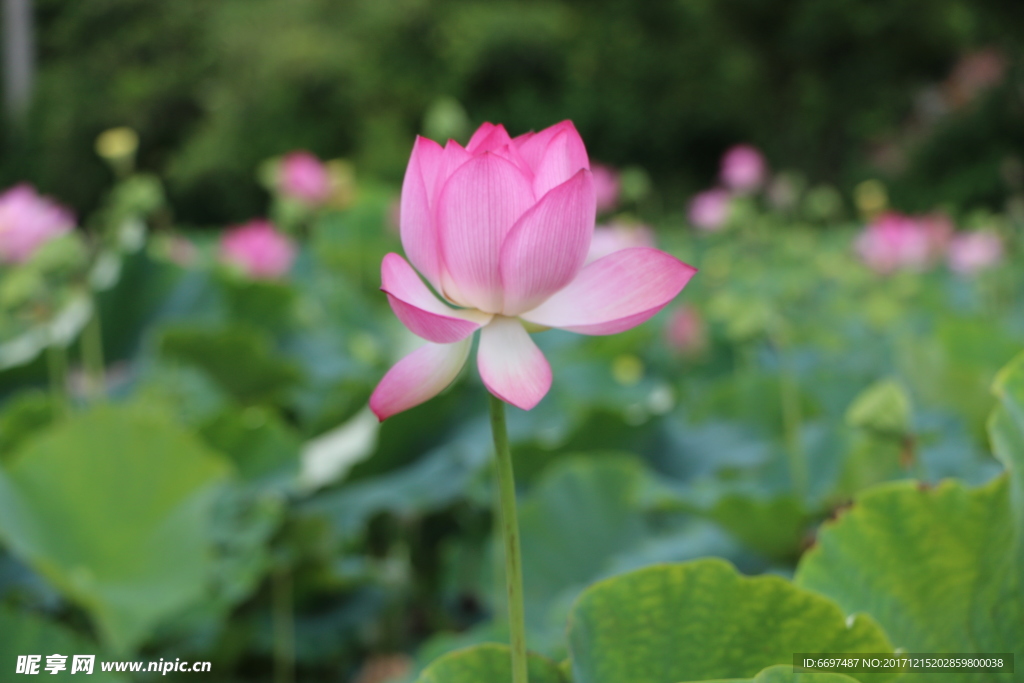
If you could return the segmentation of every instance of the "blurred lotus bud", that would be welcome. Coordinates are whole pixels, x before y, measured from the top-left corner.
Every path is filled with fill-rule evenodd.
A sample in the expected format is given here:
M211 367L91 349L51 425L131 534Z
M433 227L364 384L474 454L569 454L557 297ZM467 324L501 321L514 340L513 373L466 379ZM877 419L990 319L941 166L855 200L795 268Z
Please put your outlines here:
M607 225L597 226L594 230L586 262L586 264L623 249L634 247L655 247L655 236L653 230L648 226L640 224L632 225L627 223L617 222Z
M955 109L970 103L987 90L1000 83L1004 78L1007 68L1007 60L997 49L987 48L967 55L958 62L945 84L944 93L949 106Z
M45 243L71 231L75 225L74 215L67 209L48 198L39 195L31 185L21 183L0 195L0 262L17 263L26 261Z
M645 370L643 362L640 358L632 354L621 354L614 359L612 363L611 370L612 375L616 382L624 386L632 386L638 384L643 378Z
M778 210L789 210L796 206L806 183L802 177L792 172L783 172L775 175L767 188L767 199L771 206Z
M355 198L357 186L354 166L349 161L341 159L334 159L325 163L330 181L330 198L328 203L338 209L343 209L351 205Z
M971 232L961 233L953 237L949 243L948 256L949 265L952 270L963 275L971 275L992 267L996 265L1002 260L1004 253L1003 242L998 233L992 230L980 230Z
M220 243L221 261L238 268L246 275L255 279L274 279L282 277L289 272L296 256L296 249L291 239L276 230L272 224L265 220L254 220L231 229L224 234Z
M804 210L810 218L817 220L829 220L837 218L842 213L843 201L839 191L829 185L817 185L806 194L804 201Z
M737 192L745 193L758 189L765 181L767 177L767 167L763 156L760 151L749 145L737 145L728 150L722 157L720 175L721 182L728 188Z
M285 195L308 204L318 205L324 203L331 195L331 180L327 167L314 155L305 151L295 151L285 155L280 162L277 175L277 183L279 191Z
M464 108L458 100L447 96L443 96L434 100L425 111L423 122L423 130L426 137L443 142L449 139L463 139L470 132L470 121Z
M95 152L108 163L117 175L121 176L128 175L134 168L135 157L138 147L139 141L137 133L129 127L116 127L105 131L98 136L95 142Z
M693 197L688 207L688 217L691 224L702 230L710 232L718 231L724 228L729 218L730 211L731 195L727 190L716 188L699 193Z
M199 250L193 242L181 235L172 234L163 236L153 241L153 248L158 255L182 268L189 268L198 262L200 255Z
M848 408L845 419L848 426L869 430L883 436L900 437L910 433L912 425L913 410L910 398L901 384L893 380L881 380L862 391L853 401Z
M696 355L707 347L707 334L703 319L695 308L684 305L672 312L665 329L666 341L671 349L683 355Z
M618 172L612 167L600 164L592 164L591 169L598 213L614 210L618 206L621 186Z
M861 215L868 219L875 217L888 207L888 194L885 186L880 180L870 179L859 183L854 189L854 201Z

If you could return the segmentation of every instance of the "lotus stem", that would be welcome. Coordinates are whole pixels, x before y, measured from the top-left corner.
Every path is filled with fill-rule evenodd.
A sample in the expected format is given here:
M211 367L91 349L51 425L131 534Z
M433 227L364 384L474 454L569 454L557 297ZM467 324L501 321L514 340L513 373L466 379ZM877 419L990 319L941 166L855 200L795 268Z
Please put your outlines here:
M496 469L499 491L497 512L500 519L504 546L506 583L510 632L512 683L528 683L525 619L521 556L513 465L508 440L504 402L492 395L490 399L491 422L496 454Z

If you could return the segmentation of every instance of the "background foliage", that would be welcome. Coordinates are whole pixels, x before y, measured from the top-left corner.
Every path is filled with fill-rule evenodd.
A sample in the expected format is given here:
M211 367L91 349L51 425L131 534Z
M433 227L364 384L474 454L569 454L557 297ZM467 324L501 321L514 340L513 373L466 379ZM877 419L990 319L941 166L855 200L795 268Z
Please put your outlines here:
M1024 11L1012 0L914 0L822 3L811 0L655 0L638 4L619 0L475 1L465 0L233 0L154 3L143 0L101 0L85 3L39 0L41 61L39 92L24 141L7 144L0 175L7 183L28 177L84 210L93 207L108 178L90 151L96 134L114 125L129 125L142 133L141 166L167 176L175 208L185 222L225 222L246 219L265 201L250 181L257 162L296 147L356 160L361 173L396 180L404 167L410 137L419 132L441 135L465 133L457 102L471 121L502 120L512 130L526 130L571 117L597 159L648 168L663 189L665 205L679 206L678 191L706 185L723 147L742 139L756 144L779 166L797 169L813 179L847 185L883 170L896 178L901 205L921 211L945 202L958 209L998 205L1008 190L999 165L1022 154L1021 92L1008 82L984 102L935 119L932 88L948 77L959 58L980 48L998 48L1018 70ZM1010 168L1011 183L1023 182Z

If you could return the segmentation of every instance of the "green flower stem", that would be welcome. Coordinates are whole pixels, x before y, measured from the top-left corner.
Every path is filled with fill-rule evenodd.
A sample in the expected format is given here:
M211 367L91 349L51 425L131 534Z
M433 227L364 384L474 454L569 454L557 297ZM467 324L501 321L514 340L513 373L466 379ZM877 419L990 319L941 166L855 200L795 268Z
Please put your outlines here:
M275 683L293 683L295 666L292 579L289 569L281 563L273 569L271 582L273 627Z
M806 500L808 494L809 476L807 458L803 443L803 419L797 377L788 351L777 337L773 340L780 360L780 369L779 384L784 433L790 473L794 491L801 500Z
M505 552L505 569L509 620L513 683L528 683L523 583L513 464L508 442L504 403L492 395L490 399L491 422L496 454L496 469L499 493L498 514L500 518Z
M780 387L785 428L790 469L794 488L798 495L802 497L806 496L808 484L808 476L806 456L803 446L802 433L802 419L798 387L793 375L788 370L783 372L780 378Z
M67 349L57 341L52 341L46 349L47 363L52 401L58 411L66 411L68 407L66 386L67 364Z
M93 301L93 313L83 332L81 339L81 347L82 361L86 376L89 395L94 399L102 399L105 393L105 364L103 350L102 333L98 303Z

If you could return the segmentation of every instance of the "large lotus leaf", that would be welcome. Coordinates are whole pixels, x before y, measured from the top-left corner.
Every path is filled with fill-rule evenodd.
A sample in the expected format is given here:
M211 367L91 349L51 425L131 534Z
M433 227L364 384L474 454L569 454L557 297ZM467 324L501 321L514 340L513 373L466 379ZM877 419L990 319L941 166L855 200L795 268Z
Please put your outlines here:
M576 683L669 683L752 677L771 665L791 665L794 652L889 652L893 651L882 629L867 616L849 616L833 602L775 576L743 577L727 562L709 559L688 563L655 566L600 582L583 593L570 614L569 633L573 678ZM861 681L882 681L893 677L887 674L857 674Z
M495 644L482 644L451 653L440 658L425 669L417 679L417 683L512 683L512 674L510 652L508 646ZM538 655L530 654L528 660L528 674L531 683L565 683L566 679L561 672L557 664Z
M838 521L823 526L816 546L805 555L798 569L796 584L834 599L845 611L867 613L879 621L895 645L909 652L932 653L1016 653L1024 656L1024 612L1021 588L1021 568L1014 560L1008 477L1004 476L979 489L970 489L951 479L930 490L909 481L884 485L864 493ZM946 672L941 680L951 683L985 681L990 674Z
M0 671L14 679L21 678L15 675L18 655L41 655L39 673L46 676L46 680L77 680L79 672L71 674L73 655L96 655L92 674L87 680L91 683L123 683L124 678L112 673L102 672L100 664L105 658L96 644L62 626L32 614L15 611L6 607L0 607L0 654ZM53 654L66 655L66 670L52 675L44 669L47 662L46 657Z
M160 414L137 407L100 406L52 427L29 441L0 472L0 534L11 551L32 566L64 594L90 611L110 648L123 652L136 647L160 620L201 598L213 563L208 530L214 494L230 469L223 460Z

